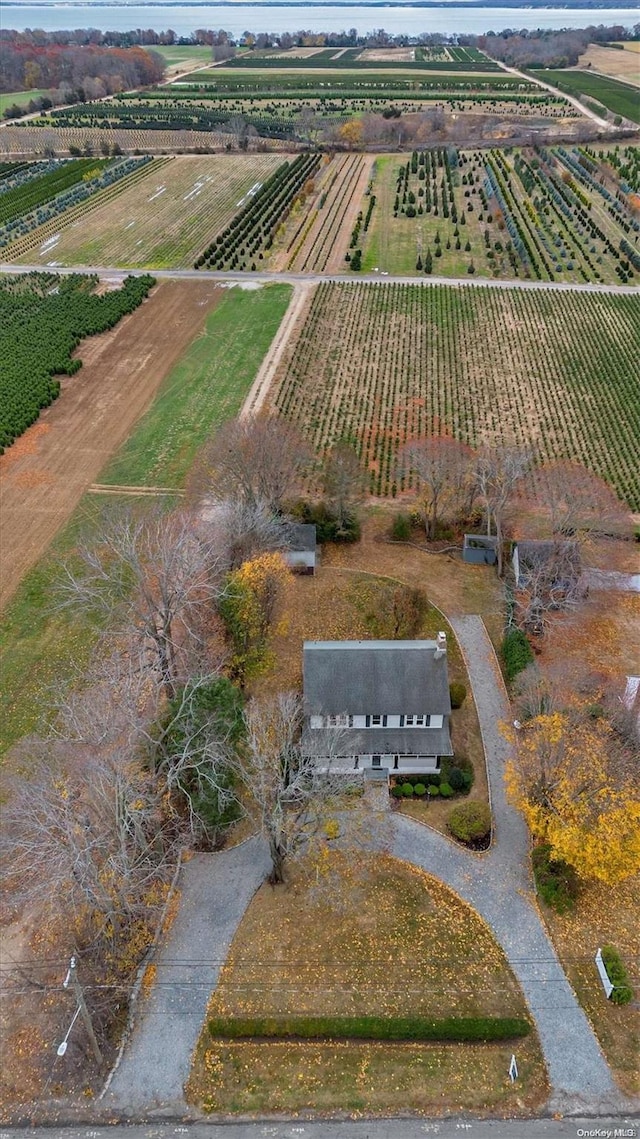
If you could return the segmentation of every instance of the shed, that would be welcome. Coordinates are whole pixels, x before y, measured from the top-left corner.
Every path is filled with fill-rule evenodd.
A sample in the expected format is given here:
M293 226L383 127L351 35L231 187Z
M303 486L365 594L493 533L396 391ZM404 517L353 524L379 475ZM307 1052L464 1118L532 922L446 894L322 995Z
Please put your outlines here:
M317 562L317 548L316 525L303 523L291 523L288 528L288 548L283 555L286 562L292 572L307 575L314 575Z
M486 565L495 565L497 561L497 537L475 534L465 534L463 546L463 561L469 564Z

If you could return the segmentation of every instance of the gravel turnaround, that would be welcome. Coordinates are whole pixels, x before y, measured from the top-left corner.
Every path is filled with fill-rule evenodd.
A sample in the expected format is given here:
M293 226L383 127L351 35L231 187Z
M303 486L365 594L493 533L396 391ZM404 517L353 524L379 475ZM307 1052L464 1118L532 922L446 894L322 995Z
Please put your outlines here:
M120 1113L134 1116L145 1110L164 1108L187 1111L183 1090L190 1068L192 1054L203 1024L209 999L215 987L232 939L251 899L271 868L268 853L261 839L252 839L226 851L215 854L200 854L185 862L179 879L180 903L178 912L156 961L157 975L149 996L139 1009L136 1027L104 1099L105 1106L111 1105Z
M492 646L481 618L470 615L450 621L466 660L484 742L494 818L494 843L486 855L470 853L437 832L401 814L395 815L392 854L440 878L472 905L491 927L521 985L540 1038L552 1090L549 1111L598 1114L628 1110L629 1105L615 1085L601 1049L563 971L537 909L529 869L529 834L522 816L507 802L502 774L513 749L500 732L500 723L509 719L509 703ZM197 855L185 864L179 883L181 894L179 910L157 960L157 978L146 1001L140 1006L136 1028L103 1101L121 1116L134 1117L143 1112L189 1115L183 1092L195 1046L229 946L253 894L268 874L270 863L264 841L256 838L220 854Z
M595 1035L568 982L537 909L529 870L529 835L521 814L507 802L503 778L504 766L513 750L500 731L500 723L510 720L510 707L491 643L481 618L469 616L451 620L468 668L486 752L495 828L494 845L486 855L468 853L439 833L405 816L397 815L393 853L443 880L471 904L490 925L521 985L540 1038L552 1091L551 1106L557 1110L621 1110L624 1101L614 1082Z

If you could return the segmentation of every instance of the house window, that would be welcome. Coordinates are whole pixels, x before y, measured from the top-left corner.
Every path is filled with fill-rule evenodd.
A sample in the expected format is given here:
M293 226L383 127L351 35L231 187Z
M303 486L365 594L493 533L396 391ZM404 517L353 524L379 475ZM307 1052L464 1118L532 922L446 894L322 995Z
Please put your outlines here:
M326 727L348 727L352 726L353 717L343 714L339 714L337 715L328 715L326 719Z
M372 767L377 768L381 768L381 755L372 755Z
M414 714L404 716L404 727L430 727L430 716L423 714Z
M371 715L371 726L373 727L382 726L383 721L383 717L380 715Z

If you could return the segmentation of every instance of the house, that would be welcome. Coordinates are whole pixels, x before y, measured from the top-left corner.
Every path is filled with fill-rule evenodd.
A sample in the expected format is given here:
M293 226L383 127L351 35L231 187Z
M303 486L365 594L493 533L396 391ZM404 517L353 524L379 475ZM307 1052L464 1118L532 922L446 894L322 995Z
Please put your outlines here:
M464 537L462 558L464 562L469 564L492 565L497 565L497 538L492 536L473 534L465 534Z
M315 524L291 523L287 525L288 547L283 553L283 557L292 572L309 575L314 575L317 562L317 551L316 528Z
M425 773L439 771L441 757L453 755L449 731L450 704L446 635L439 632L437 640L398 640L305 642L303 652L304 723L303 747L319 757L326 767L337 773L382 771L402 773Z

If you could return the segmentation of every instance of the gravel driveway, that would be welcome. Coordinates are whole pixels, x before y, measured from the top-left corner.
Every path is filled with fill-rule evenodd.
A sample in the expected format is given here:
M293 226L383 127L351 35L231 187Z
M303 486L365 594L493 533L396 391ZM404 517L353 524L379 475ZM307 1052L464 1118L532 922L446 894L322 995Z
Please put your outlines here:
M215 987L232 939L251 899L271 868L268 853L260 839L252 839L230 850L215 854L200 854L185 862L178 884L181 892L179 909L157 960L157 977L147 1000L139 1009L136 1027L104 1099L122 1114L138 1115L144 1110L163 1108L187 1111L182 1087L189 1074L192 1053L201 1030L210 996Z

